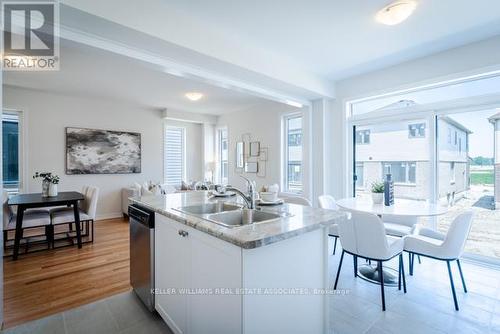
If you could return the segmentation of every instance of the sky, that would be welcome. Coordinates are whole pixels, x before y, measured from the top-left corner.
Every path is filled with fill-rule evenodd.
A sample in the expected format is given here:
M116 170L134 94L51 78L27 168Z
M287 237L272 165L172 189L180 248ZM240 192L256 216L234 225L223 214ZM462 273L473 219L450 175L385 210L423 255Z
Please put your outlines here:
M489 157L493 157L494 152L493 129L493 125L488 121L488 117L500 112L500 109L492 110L478 111L449 115L449 117L460 123L473 132L469 138L469 156L473 158L478 156Z

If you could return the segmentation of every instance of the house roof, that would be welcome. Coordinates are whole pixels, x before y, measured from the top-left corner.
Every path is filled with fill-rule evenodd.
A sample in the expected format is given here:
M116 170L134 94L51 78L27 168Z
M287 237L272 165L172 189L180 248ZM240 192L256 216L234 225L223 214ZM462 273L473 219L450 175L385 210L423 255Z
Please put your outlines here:
M497 113L488 118L489 122L493 124L495 123L495 121L500 119L500 112Z
M385 106L377 109L373 111L378 111L395 109L404 108L414 106L418 104L415 101L406 99L405 100L401 100Z
M381 111L393 109L405 108L415 106L419 104L412 100L404 99L406 100L401 100L383 107L375 110L376 111ZM463 125L455 120L447 116L445 116L441 117L441 119L446 122L467 133L471 134L472 132L471 130L467 128ZM496 116L500 119L500 114L499 112Z
M470 134L474 133L469 129L464 126L460 123L450 117L446 116L444 116L440 118L440 119L460 129L469 134Z

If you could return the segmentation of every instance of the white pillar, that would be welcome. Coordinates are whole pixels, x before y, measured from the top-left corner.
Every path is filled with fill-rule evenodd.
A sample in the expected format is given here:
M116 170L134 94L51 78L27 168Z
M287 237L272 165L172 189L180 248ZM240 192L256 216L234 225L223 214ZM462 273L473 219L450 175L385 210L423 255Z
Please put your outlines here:
M500 119L495 119L494 122L494 186L495 208L500 210Z

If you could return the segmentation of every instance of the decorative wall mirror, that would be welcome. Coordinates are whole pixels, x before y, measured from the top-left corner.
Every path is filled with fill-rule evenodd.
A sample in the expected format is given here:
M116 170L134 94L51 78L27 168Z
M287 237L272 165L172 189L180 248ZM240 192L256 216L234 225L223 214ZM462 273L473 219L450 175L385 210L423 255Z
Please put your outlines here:
M244 142L237 142L236 145L236 168L244 168Z

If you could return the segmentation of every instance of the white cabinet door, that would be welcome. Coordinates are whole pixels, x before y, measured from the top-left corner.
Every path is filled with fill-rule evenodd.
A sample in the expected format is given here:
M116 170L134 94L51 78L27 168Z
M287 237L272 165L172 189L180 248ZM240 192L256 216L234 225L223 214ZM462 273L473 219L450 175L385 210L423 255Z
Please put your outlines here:
M179 333L187 333L187 300L185 294L180 294L178 289L188 288L188 271L190 258L189 251L189 242L186 237L179 235L179 231L183 231L185 226L156 213L155 220L155 287L156 291L155 300L156 309L174 332Z
M236 294L241 287L241 248L221 240L165 217L157 214L155 228L155 287L158 293L155 297L156 309L174 332L187 334L208 333L241 333L242 329L241 317L242 295ZM189 293L179 293L179 289L189 289Z
M221 334L226 333L242 333L241 315L242 295L236 294L241 287L241 248L194 229L190 228L188 238L191 245L190 285L195 294L188 296L188 330L190 334L213 333Z

